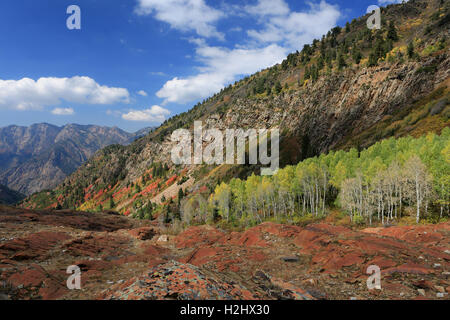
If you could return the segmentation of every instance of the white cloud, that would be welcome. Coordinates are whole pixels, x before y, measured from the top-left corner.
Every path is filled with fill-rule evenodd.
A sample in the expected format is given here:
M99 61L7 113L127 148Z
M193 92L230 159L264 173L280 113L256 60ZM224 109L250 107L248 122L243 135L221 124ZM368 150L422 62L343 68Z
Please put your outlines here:
M66 115L73 115L74 113L74 112L73 108L54 108L51 112L52 114L57 115L65 116Z
M408 0L378 0L378 4L383 5L396 4L405 3L403 2L408 2Z
M116 110L114 110L108 109L106 112L106 114L112 116L117 117L121 117L122 113L120 111Z
M234 8L238 12L243 12L256 19L260 26L260 30L246 30L249 37L245 45L237 45L232 49L208 46L204 38L188 38L189 42L197 46L196 53L196 58L201 64L198 68L199 74L188 77L176 77L166 82L164 86L157 92L157 96L164 99L164 104L171 103L186 103L205 98L219 91L229 83L234 81L239 76L251 74L280 62L286 57L287 53L301 48L304 44L309 43L315 38L319 38L337 24L337 22L341 15L337 6L331 5L324 1L317 4L310 3L308 9L303 12L292 12L285 0L259 0L253 5L240 6L240 10Z
M205 46L206 44L206 43L205 39L201 38L192 38L194 37L186 39L189 40L187 41L198 46Z
M129 103L129 93L127 89L109 87L100 85L91 78L77 76L70 78L41 78L37 80L26 78L19 80L0 80L0 108L10 108L22 110L33 109L42 109L44 106L57 105L64 101L71 103L89 104L96 105L104 105L116 103Z
M252 38L261 43L279 43L287 47L291 50L300 48L305 44L310 42L315 38L319 38L336 25L341 14L337 6L331 5L324 1L319 4L309 3L309 10L302 12L296 12L290 11L288 6L284 0L259 0L257 5L246 7L247 12L256 16L261 22L263 26L261 30L248 30L248 35Z
M148 95L146 91L142 90L141 90L137 92L137 94L143 96L143 97L147 97Z
M163 72L150 72L151 75L157 76L161 76L162 77L167 75Z
M290 13L289 5L283 0L259 0L257 4L252 6L245 6L246 11L252 14L261 16L280 15L286 15Z
M211 95L221 90L228 83L233 81L238 75L248 75L280 62L286 57L287 50L277 45L270 45L263 48L252 49L236 48L232 50L218 47L202 46L196 49L197 57L203 64L198 75L185 78L180 78L176 77L166 83L161 90L157 91L157 96L165 99L165 102L186 103L200 99Z
M157 96L165 99L164 104L168 102L183 103L187 103L208 96L224 87L224 77L219 74L199 74L199 75L186 78L180 78L176 77L171 80L166 82L162 89L157 92Z
M205 37L213 37L223 39L224 37L223 33L218 32L214 24L221 18L225 16L224 13L207 5L204 0L138 0L138 4L135 10L136 13L140 15L149 15L154 14L155 18L161 21L168 23L172 28L183 31L194 31L199 35Z
M242 27L235 27L233 28L232 28L228 31L231 32L241 32L243 31Z
M166 121L166 116L170 115L170 111L157 105L153 105L150 109L140 110L131 110L127 113L122 115L123 119L131 121L137 121L146 122L159 123Z

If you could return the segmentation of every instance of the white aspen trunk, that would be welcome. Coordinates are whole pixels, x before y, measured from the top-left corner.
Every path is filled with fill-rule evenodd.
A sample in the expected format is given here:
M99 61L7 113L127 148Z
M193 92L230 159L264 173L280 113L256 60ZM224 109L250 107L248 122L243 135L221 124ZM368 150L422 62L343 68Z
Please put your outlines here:
M416 177L416 205L417 209L416 216L416 223L419 223L420 219L420 208L421 204L420 197L419 183L417 175Z

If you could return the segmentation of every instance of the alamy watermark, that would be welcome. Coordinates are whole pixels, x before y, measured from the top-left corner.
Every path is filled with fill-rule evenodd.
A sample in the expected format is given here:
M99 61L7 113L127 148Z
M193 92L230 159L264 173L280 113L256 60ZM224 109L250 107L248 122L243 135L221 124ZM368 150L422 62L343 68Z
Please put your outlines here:
M246 164L246 152L248 149L248 164L258 164L258 157L261 165L270 165L270 167L261 169L261 175L273 175L279 170L279 141L280 135L278 129L250 129L246 130L240 129L226 129L224 132L218 129L213 129L203 130L203 126L201 121L195 121L193 136L188 129L179 129L174 131L171 136L172 142L176 143L171 152L171 158L174 164L179 165L189 165L214 164L218 165L227 164ZM270 140L270 157L267 151Z
M372 30L373 29L381 29L381 8L375 5L372 5L368 7L366 13L372 13L372 15L368 18L367 23L367 27Z
M66 19L66 25L69 30L75 30L73 29L80 30L81 28L81 10L79 6L75 5L71 5L67 7L66 13L71 15Z
M379 266L375 265L370 265L367 270L367 274L371 274L370 275L367 280L367 286L369 290L378 289L376 290L381 290L381 270Z
M81 288L81 270L79 266L75 265L72 265L67 268L66 272L67 274L71 274L67 280L66 283L68 289L71 290L80 290Z

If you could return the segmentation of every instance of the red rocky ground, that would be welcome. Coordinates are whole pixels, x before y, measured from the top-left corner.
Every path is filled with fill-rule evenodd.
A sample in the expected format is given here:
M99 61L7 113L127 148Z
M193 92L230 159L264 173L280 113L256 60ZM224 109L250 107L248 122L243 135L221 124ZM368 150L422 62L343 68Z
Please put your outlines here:
M162 236L157 224L136 221L117 215L61 211L53 212L37 212L0 206L0 299L300 299L449 299L450 223L423 226L372 228L359 231L328 224L314 224L302 227L265 223L243 232L225 232L209 226L192 227L176 236ZM78 265L82 271L82 290L68 290L66 268L71 265ZM378 265L382 271L381 290L368 290L366 269L371 265Z

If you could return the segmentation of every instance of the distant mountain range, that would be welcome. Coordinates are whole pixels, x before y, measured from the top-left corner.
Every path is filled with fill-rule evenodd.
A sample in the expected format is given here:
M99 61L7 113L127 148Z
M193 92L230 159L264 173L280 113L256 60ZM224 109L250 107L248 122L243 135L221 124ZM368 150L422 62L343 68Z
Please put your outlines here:
M153 128L145 128L134 133L129 133L116 127L106 127L91 125L84 125L70 124L60 127L50 124L42 123L25 127L12 125L7 127L0 128L0 183L14 190L27 195L40 191L53 188L63 181L65 177L75 171L78 167L92 156L96 151L109 145L118 144L126 145L150 132Z

